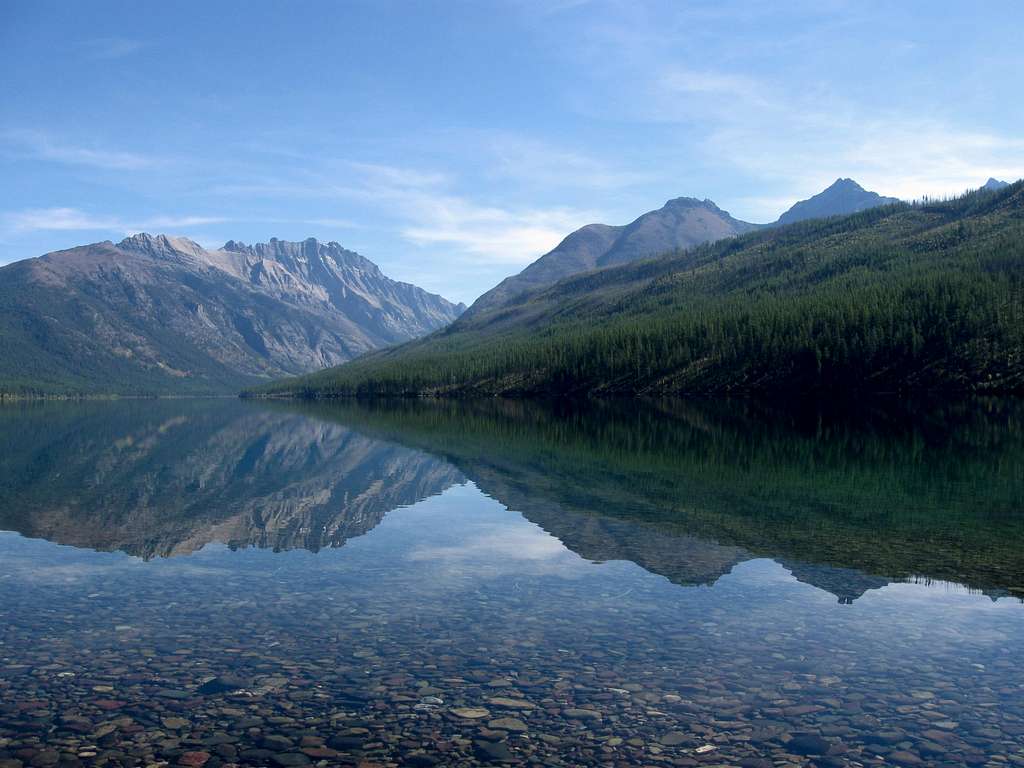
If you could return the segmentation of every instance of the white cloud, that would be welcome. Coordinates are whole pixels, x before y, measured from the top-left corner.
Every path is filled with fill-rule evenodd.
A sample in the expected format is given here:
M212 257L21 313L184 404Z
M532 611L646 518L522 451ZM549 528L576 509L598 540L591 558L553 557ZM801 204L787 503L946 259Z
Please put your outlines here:
M227 222L227 218L206 216L158 216L137 220L123 220L113 217L91 214L75 208L56 207L52 208L28 209L0 214L4 231L11 233L23 233L39 231L102 231L128 234L143 231L164 232L170 230Z
M8 131L0 134L0 142L7 147L6 153L15 156L25 156L65 164L85 166L116 171L151 169L166 164L165 160L161 158L128 152L80 146L55 140L44 134L32 131Z
M471 562L477 561L492 562L496 560L541 561L560 559L572 554L559 540L534 526L518 523L507 525L489 525L485 534L471 536L450 546L418 546L407 556L413 561L436 560Z
M691 169L710 181L719 202L739 217L759 221L772 220L793 202L819 192L838 177L851 177L879 193L907 198L953 194L983 184L989 176L1012 181L1024 175L1024 149L1018 133L977 121L974 113L925 94L911 94L897 86L881 91L866 87L864 77L849 81L844 67L833 69L826 46L850 44L849 28L875 29L882 20L878 10L847 3L811 3L781 11L775 3L691 3L667 12L633 4L609 5L605 14L581 21L571 44L562 49L573 65L590 73L589 81L579 81L564 97L586 120L607 121L610 114L639 134L654 133L666 137L644 153L685 174ZM875 38L881 61L895 61L915 50L889 26ZM771 15L777 23L782 13L793 17L780 34L763 34L759 16ZM874 61L863 63L868 74L876 80L883 77ZM714 57L702 55L708 40L714 40Z
M480 207L456 197L434 197L410 202L409 215L422 223L404 227L401 232L405 238L418 245L449 244L473 257L480 257L493 264L526 265L553 248L570 232L595 218L570 209L541 209L512 211L500 208Z
M393 220L399 235L414 246L450 246L449 256L461 269L478 264L524 266L554 247L571 231L601 218L597 212L566 207L496 206L483 204L451 191L457 181L447 173L375 163L348 161L321 162L330 170L318 172L294 172L290 178L263 179L251 184L220 185L214 188L217 193L227 195L286 196L300 198L355 201L374 207L377 214ZM311 219L308 223L329 226L354 225L346 219Z
M31 209L3 214L3 219L6 230L16 232L74 230L109 230L118 228L116 220L96 217L74 208L46 208L44 209Z
M273 223L292 223L307 224L326 228L345 229L357 229L362 226L348 219L338 218L315 218L304 220L274 220Z
M655 83L643 107L635 111L639 121L678 123L696 127L696 141L704 161L719 167L730 166L752 176L757 187L771 192L723 201L738 216L760 221L773 220L794 201L814 195L837 178L850 177L880 194L908 199L958 194L981 185L990 177L1013 181L1024 176L1024 140L1014 136L908 113L898 109L871 109L827 87L790 92L774 83L728 72L669 69Z
M542 19L578 9L592 4L594 0L518 0L518 4L523 11L536 16Z
M701 71L679 68L674 68L664 73L661 78L661 87L671 92L694 94L706 94L751 100L759 100L763 86L752 78L741 75L711 71Z
M556 245L567 233L595 219L594 213L567 208L518 208L483 205L448 191L449 179L441 174L377 165L352 164L352 168L362 173L362 183L342 193L389 204L392 214L405 222L399 227L403 237L415 245L451 245L455 251L454 256L473 261L485 260L489 264L526 265Z
M576 189L590 189L613 190L639 185L652 181L657 175L653 173L635 170L627 170L576 151L555 147L535 139L511 135L500 135L490 138L485 149L495 158L491 174L504 178L510 178L535 187L570 187Z
M345 189L345 194L387 203L398 217L406 222L399 227L402 237L419 246L451 245L464 260L477 261L482 259L489 264L525 265L556 246L568 232L594 219L594 213L566 208L515 208L483 205L447 191L450 181L443 175L375 165L352 164L353 168L364 175L358 185Z
M344 164L362 176L367 189L432 189L450 183L451 179L448 175L438 172L405 168L382 164L349 161Z
M782 183L792 190L794 199L811 196L839 177L851 177L875 192L910 200L926 196L954 195L983 184L990 177L1012 181L1024 176L1024 139L889 113L862 119L857 110L850 107L825 113L807 111L798 119L774 126L770 120L754 120L749 124L736 123L720 126L705 139L704 148L721 163L727 163L770 182ZM781 210L779 196L742 198L762 220L776 217Z

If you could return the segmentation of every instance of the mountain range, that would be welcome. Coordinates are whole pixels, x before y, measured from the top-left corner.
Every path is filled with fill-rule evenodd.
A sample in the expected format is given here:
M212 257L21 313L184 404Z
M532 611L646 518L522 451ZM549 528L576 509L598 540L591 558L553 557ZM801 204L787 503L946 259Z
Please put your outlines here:
M508 396L742 394L802 395L811 392L907 392L934 391L1015 392L1024 390L1024 305L1021 278L1024 273L1024 181L998 189L980 189L948 201L891 204L850 214L760 229L666 255L585 272L510 298L498 307L473 308L449 328L420 340L373 353L341 367L264 387L259 394L316 397L367 395Z
M108 240L14 263L0 269L0 391L51 393L192 394L230 393L262 379L299 374L335 365L376 348L420 336L449 324L465 308L414 286L389 279L372 261L335 243L272 241L253 245L230 241L218 250L207 250L186 238L138 234L115 244Z
M518 274L507 278L477 299L464 316L469 320L483 312L501 307L526 294L552 285L562 279L580 273L691 248L695 246L750 232L763 227L783 225L809 219L848 214L899 201L864 189L851 179L839 179L825 190L809 199L796 203L773 224L760 225L738 220L709 200L684 197L669 200L662 208L645 213L628 225L614 226L603 224L586 225L567 236L558 246L528 266Z
M373 351L445 330L446 338L486 326L528 321L539 305L531 299L578 275L610 271L670 253L685 264L693 260L686 255L709 243L728 242L817 219L854 214L899 202L866 190L850 179L839 179L821 193L795 204L772 224L760 225L738 220L707 199L679 197L625 225L590 224L570 234L557 247L481 296L468 310L410 284L390 280L370 260L333 242L272 240L254 245L231 241L211 251L186 238L144 234L59 251L0 268L0 395L160 394L228 394L267 380L306 374L335 366ZM988 193L1005 190L1009 185L991 178L979 191Z

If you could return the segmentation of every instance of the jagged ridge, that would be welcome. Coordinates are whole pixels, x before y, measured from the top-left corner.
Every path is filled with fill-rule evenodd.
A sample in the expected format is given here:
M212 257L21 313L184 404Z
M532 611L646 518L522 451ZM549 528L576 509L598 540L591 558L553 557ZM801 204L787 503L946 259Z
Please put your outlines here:
M232 240L218 250L207 250L189 239L142 233L115 243L108 241L57 252L0 268L0 392L159 394L232 392L259 379L313 371L348 360L371 350L424 335L453 321L464 308L417 287L387 278L372 261L333 242L275 240L250 246Z

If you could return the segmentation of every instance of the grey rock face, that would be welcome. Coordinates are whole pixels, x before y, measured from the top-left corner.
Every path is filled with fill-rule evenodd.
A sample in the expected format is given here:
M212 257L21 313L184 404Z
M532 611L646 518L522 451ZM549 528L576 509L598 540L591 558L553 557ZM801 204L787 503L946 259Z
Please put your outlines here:
M138 234L114 244L108 241L52 253L0 269L5 288L0 297L0 313L18 318L19 328L30 327L33 332L18 351L45 375L60 378L63 371L73 371L82 388L116 392L133 391L233 391L246 382L308 372L344 362L367 351L427 334L452 322L464 308L410 284L390 280L371 261L334 243L272 241L250 246L233 241L212 252L185 238ZM15 377L0 361L0 380Z

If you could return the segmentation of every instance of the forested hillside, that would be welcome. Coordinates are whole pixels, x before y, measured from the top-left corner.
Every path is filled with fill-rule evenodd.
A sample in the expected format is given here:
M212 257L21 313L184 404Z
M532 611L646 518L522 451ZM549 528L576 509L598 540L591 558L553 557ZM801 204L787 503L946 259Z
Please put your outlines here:
M980 190L949 201L889 205L844 217L808 221L753 233L659 258L570 277L520 303L477 314L444 331L310 376L287 380L258 390L262 394L313 397L359 395L533 395L760 392L793 394L818 390L877 391L1024 391L1024 182L997 191Z

